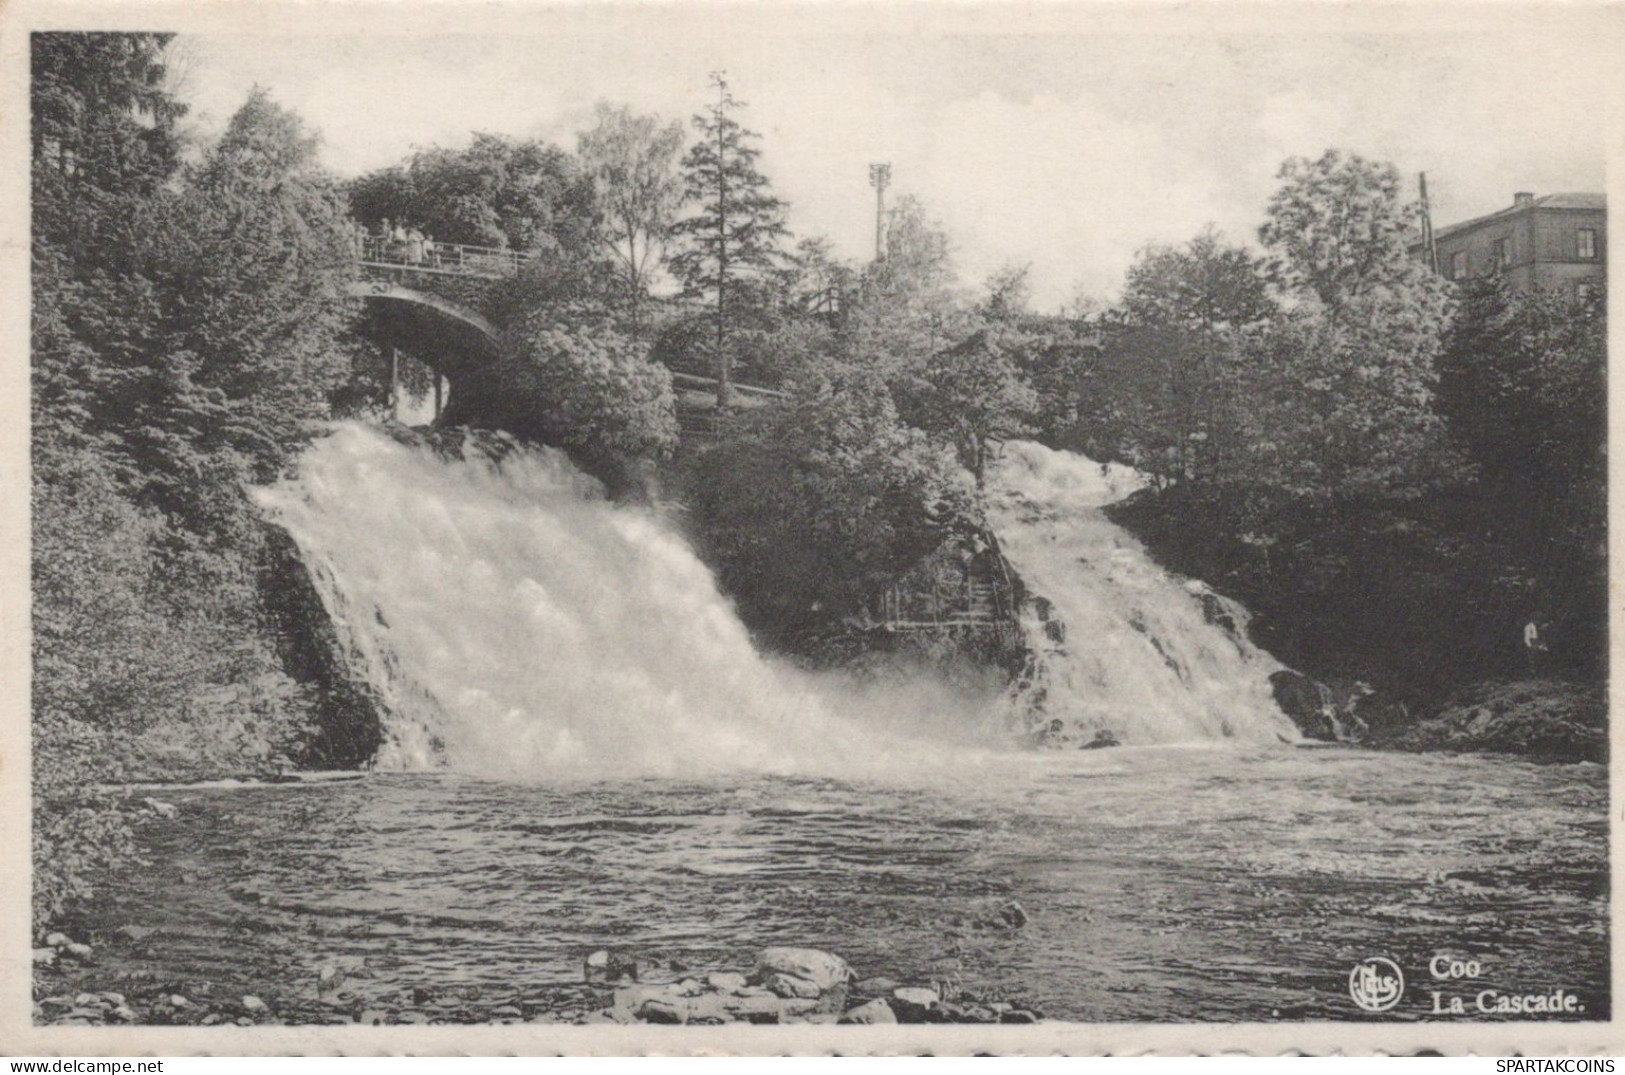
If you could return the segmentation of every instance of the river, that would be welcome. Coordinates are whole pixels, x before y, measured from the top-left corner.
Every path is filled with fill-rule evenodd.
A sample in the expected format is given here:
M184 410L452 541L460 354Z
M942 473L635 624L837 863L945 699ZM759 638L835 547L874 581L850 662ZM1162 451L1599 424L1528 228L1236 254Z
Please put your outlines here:
M1440 953L1481 962L1481 979L1449 993L1570 991L1595 1019L1608 1015L1606 779L1601 766L1542 766L1495 758L1380 754L1350 749L1224 745L991 755L922 784L760 776L717 781L655 779L538 785L431 774L375 774L347 784L154 792L180 808L178 821L151 820L146 834L157 864L108 895L102 921L157 931L107 951L119 968L161 980L227 982L276 1002L313 997L320 965L337 959L354 969L348 985L366 1006L407 1007L412 990L477 985L488 1009L580 982L582 956L605 945L701 971L745 967L766 944L812 945L843 954L861 975L948 982L1032 1004L1050 1018L1095 1021L1371 1019L1350 1003L1347 978L1355 962L1377 954L1397 961L1411 982L1403 1004L1380 1019L1430 1015L1428 963ZM1026 925L1011 930L986 911L1012 898L1026 910Z

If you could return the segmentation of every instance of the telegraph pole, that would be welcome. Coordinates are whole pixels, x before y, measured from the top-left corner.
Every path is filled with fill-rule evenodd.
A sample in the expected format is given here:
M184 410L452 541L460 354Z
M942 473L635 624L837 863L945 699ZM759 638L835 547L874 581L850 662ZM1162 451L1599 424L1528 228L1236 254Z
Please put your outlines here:
M1419 175L1419 189L1421 216L1422 239L1426 261L1432 271L1436 274L1440 273L1440 268L1436 243L1432 225L1426 178L1426 173L1422 171Z
M870 164L869 173L869 182L876 191L875 261L885 260L886 252L885 215L885 192L891 181L891 165L887 163Z

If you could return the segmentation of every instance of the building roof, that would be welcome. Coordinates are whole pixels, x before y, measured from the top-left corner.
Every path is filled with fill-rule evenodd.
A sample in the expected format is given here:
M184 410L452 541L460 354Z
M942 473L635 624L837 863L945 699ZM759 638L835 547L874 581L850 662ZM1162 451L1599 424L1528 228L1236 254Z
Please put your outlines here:
M1514 205L1492 213L1440 228L1435 230L1435 241L1494 220L1508 217L1528 209L1581 210L1606 210L1606 196L1600 193L1580 192L1562 192L1535 198L1528 206Z

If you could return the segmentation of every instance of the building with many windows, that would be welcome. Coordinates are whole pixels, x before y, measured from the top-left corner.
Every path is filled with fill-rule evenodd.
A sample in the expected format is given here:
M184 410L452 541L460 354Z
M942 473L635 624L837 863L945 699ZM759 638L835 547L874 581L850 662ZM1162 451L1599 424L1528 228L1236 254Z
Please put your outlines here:
M1514 291L1561 288L1583 295L1606 284L1606 196L1594 193L1560 193L1537 197L1531 193L1516 193L1512 207L1436 230L1434 237L1440 272L1452 281L1492 273L1504 275Z

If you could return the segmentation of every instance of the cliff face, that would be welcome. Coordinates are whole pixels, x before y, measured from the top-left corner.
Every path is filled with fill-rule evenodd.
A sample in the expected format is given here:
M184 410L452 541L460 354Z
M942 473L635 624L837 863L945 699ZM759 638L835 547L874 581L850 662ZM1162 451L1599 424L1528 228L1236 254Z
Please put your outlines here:
M318 717L317 730L293 762L303 768L355 768L372 760L382 740L382 704L369 685L354 677L333 626L294 543L284 530L270 526L262 577L262 590L285 671L295 680L315 691Z

